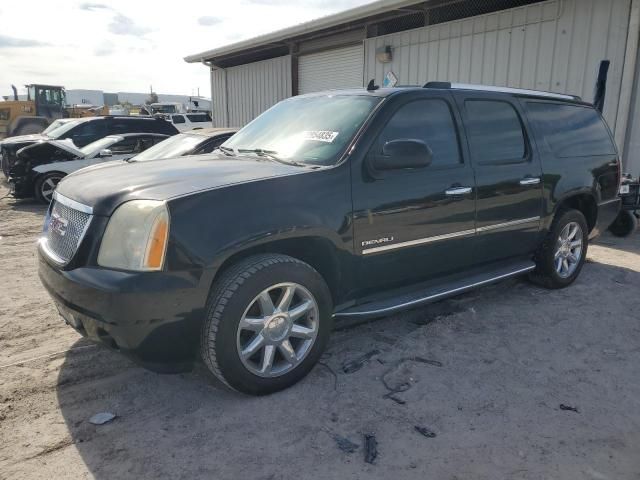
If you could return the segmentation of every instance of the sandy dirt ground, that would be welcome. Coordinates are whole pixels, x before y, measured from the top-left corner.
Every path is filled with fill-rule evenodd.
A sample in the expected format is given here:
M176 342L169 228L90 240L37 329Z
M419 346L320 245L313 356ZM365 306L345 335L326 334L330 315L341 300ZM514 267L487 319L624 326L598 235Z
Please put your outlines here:
M580 479L640 479L640 235L623 241L606 235L590 248L588 262L575 286L561 291L546 291L521 280L512 280L416 311L334 332L326 357L305 380L287 391L264 398L250 398L221 389L201 367L187 374L165 376L147 372L119 355L85 341L60 319L37 277L34 251L45 209L33 203L4 198L0 204L0 479L161 479L309 479ZM378 454L373 464L365 463L364 433L375 435ZM117 419L98 427L87 421L94 413L115 412ZM368 353L368 359L346 373L342 367ZM404 391L388 396L390 388Z

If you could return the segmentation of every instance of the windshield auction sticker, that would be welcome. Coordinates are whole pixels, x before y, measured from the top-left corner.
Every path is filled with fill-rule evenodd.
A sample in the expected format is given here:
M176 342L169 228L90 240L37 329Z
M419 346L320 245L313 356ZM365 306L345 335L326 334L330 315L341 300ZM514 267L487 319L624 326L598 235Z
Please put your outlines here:
M339 132L329 131L303 131L303 138L306 140L311 140L324 142L328 143L332 143L335 139L338 136Z

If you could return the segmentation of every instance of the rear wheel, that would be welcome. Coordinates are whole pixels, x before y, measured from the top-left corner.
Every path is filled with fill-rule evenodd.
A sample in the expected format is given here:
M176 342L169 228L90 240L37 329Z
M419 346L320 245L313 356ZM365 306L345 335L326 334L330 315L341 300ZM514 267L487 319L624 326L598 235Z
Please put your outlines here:
M213 374L229 387L245 393L257 395L267 394L289 387L304 377L313 367L324 350L330 334L332 323L331 315L332 305L329 291L322 277L308 264L284 255L269 254L250 257L227 270L215 284L210 295L201 340L201 353L204 362Z
M580 211L571 209L558 212L545 241L536 257L536 270L529 276L534 282L551 289L563 288L574 282L583 267L587 252L588 244L588 227L584 216Z
M64 176L64 174L57 172L51 172L38 177L35 183L35 196L40 202L49 204L53 198L53 194L58 184Z

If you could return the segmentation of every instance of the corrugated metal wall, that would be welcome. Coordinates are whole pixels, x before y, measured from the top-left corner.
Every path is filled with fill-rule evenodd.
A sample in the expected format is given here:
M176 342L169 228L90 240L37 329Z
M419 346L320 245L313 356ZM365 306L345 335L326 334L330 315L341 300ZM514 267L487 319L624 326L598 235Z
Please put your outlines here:
M580 95L586 100L592 100L597 68L601 60L608 58L611 62L604 115L612 129L626 127L626 119L621 121L624 125L616 125L617 114L629 19L630 0L553 0L527 6L365 40L365 81L374 78L379 85L388 71L393 71L401 84L422 84L434 80L496 85L554 91ZM384 45L391 45L393 49L393 60L385 65L375 60L375 48Z
M361 43L352 46L299 56L299 93L302 94L331 89L363 87L363 48Z
M291 56L284 56L271 59L233 67L226 69L214 69L211 74L212 82L212 94L215 126L232 126L241 127L261 113L279 101L292 95L291 82Z

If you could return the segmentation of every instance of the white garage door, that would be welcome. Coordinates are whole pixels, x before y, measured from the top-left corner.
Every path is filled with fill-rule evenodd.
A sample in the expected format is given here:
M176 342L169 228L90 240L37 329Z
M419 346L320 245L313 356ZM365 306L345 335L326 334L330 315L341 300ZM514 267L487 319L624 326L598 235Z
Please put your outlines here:
M353 46L330 50L318 53L299 56L299 94L335 89L359 87L363 86L364 53L362 44Z

